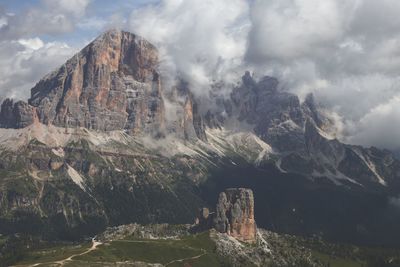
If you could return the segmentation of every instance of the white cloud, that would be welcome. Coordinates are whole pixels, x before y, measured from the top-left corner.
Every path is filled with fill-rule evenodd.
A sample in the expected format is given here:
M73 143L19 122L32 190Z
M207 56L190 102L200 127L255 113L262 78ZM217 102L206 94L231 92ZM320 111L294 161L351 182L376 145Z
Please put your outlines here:
M27 99L30 94L29 89L33 87L38 80L49 72L62 64L77 51L64 43L52 42L46 43L37 37L32 39L21 39L17 41L4 41L0 42L0 95L3 97L11 97L19 99Z
M400 120L396 99L400 91L400 80L398 71L400 67L400 2L396 0L375 1L371 0L326 0L322 1L304 0L273 0L267 1L255 0L251 8L251 16L252 26L249 37L249 43L246 60L250 64L256 65L259 72L278 76L285 88L303 96L309 92L314 92L319 100L343 118L344 126L342 134L345 141L366 145L374 145L387 148L400 148L400 140L394 136L400 132L394 125ZM388 133L382 133L387 128L393 129Z
M59 34L73 31L78 20L82 18L91 0L42 0L38 6L34 6L16 14L11 14L0 11L0 15L5 17L7 20L7 25L0 28L0 40L5 40L22 38L34 36L41 34Z
M356 131L350 135L348 141L352 143L368 146L374 144L375 146L396 149L400 148L398 138L400 135L400 93L399 95L392 97L388 102L380 104L372 109L356 123Z
M44 45L43 41L40 38L36 37L37 38L26 39L22 39L18 40L18 43L22 45L28 49L37 50L43 47Z
M8 24L8 20L7 17L3 16L4 17L0 17L0 29Z
M250 41L249 54L250 60L266 60L270 59L289 60L305 57L311 54L319 53L323 53L332 46L332 42L340 38L343 34L345 21L343 18L346 14L344 7L352 9L341 1L329 0L322 1L306 0L273 0L271 1L256 1L252 7L251 12L251 18L253 25L250 35Z
M350 52L359 53L363 53L364 51L363 45L358 42L354 40L349 39L339 44L339 48L341 49L345 49L349 51Z
M107 21L101 18L95 17L89 17L91 18L86 18L77 23L77 26L81 29L86 30L97 31L103 29L107 25Z
M85 13L86 9L91 1L92 0L43 0L45 6L50 10L55 13L65 13L70 14L76 17L82 17Z
M160 4L133 11L130 18L129 29L156 44L160 49L163 56L163 66L169 66L163 69L173 69L189 82L194 93L201 95L207 94L210 83L215 79L223 78L242 63L246 48L246 39L248 27L248 3L244 0L222 0L218 1L202 0L183 1L179 0L164 0Z
M42 0L38 5L28 7L16 14L12 14L0 8L0 97L14 97L20 99L24 99L28 98L30 94L30 90L40 78L66 61L77 50L70 47L65 43L61 42L46 42L38 36L43 34L54 35L73 31L77 22L83 17L91 0Z

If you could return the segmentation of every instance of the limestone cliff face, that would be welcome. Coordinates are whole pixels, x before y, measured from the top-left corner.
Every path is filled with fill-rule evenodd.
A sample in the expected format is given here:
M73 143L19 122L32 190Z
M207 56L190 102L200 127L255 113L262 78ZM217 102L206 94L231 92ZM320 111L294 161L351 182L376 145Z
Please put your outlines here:
M178 80L176 84L167 90L173 97L167 100L176 108L176 114L172 114L173 121L168 120L166 115L162 79L157 69L159 64L158 51L151 43L131 33L115 30L111 30L100 36L74 56L58 69L41 79L31 90L31 96L27 103L19 102L14 106L12 100L5 101L0 116L0 128L23 128L33 123L34 119L39 122L56 126L74 128L81 127L101 131L124 130L132 135L143 134L157 137L172 133L178 137L187 140L195 140L199 139L206 141L204 116L200 113L199 103L190 90L186 82Z
M162 131L164 123L164 103L162 97L161 79L157 71L158 57L157 49L147 41L131 33L113 30L103 34L68 61L57 70L45 77L32 89L29 104L37 108L39 118L42 123L68 127L84 127L104 131L125 129L132 133L143 132L157 132Z
M168 100L174 108L170 108L170 113L173 109L176 113L172 115L172 119L168 122L167 131L168 133L172 133L176 136L183 139L188 140L195 140L200 139L207 142L207 137L205 131L206 127L204 117L200 112L198 98L197 100L191 91L190 92L189 86L186 82L182 81L178 81L177 83L167 95Z
M225 233L241 241L253 243L256 239L256 225L254 217L254 199L252 190L241 188L231 188L233 189L228 189L224 192L220 193L216 209L215 226L216 230L220 232Z
M22 128L28 126L38 120L36 110L34 107L28 105L26 102L20 101L14 103L14 101L10 99L5 99L0 108L0 128L17 128L15 129Z
M235 107L238 119L246 122L254 126L254 130L258 136L279 151L289 151L294 150L302 152L306 151L303 128L306 120L304 112L302 110L299 98L295 95L278 89L279 81L275 78L266 76L256 82L248 71L242 78L242 82L241 86L234 88L231 95L232 101Z

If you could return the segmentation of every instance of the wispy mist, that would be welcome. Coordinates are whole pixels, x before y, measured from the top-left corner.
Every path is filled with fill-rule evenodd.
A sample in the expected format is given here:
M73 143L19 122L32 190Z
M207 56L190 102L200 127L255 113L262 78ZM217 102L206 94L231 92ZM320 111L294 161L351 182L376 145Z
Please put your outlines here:
M249 14L249 6L246 1L236 0L206 1L202 0L182 1L174 1L166 0L156 5L148 6L142 9L134 10L131 15L128 26L130 30L139 34L157 45L161 51L163 63L162 69L171 76L178 75L189 82L192 92L198 95L207 95L210 85L215 81L223 81L230 83L240 78L243 61L246 49L248 31L250 27Z

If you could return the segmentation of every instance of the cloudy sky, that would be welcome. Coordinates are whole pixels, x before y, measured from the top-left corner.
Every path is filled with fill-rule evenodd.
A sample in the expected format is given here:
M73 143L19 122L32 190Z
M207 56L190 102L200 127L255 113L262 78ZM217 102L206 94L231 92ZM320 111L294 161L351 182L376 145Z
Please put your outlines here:
M371 145L393 149L400 149L400 79L398 74L400 69L400 0L326 0L322 1L308 0L153 0L0 0L0 95L26 99L29 95L29 89L44 75L59 65L106 29L117 27L140 34L158 46L163 56L164 69L184 76L191 82L197 93L206 95L209 89L208 84L214 80L235 81L246 68L258 75L274 75L280 79L282 88L296 93L301 97L312 91L319 101L337 115L342 126L341 134L344 141L356 144Z

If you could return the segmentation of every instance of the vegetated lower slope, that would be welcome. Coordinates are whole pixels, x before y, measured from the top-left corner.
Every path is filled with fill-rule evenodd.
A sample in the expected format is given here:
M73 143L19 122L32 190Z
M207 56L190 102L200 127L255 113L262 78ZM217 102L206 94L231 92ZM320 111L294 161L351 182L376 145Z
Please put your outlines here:
M106 134L92 133L82 129L79 135L65 133L64 129L54 128L66 143L53 146L40 142L41 136L30 135L32 139L16 151L5 149L1 156L4 168L1 174L2 202L1 230L5 233L22 232L42 235L48 238L75 239L93 235L109 225L118 225L132 222L147 223L163 222L172 223L192 223L199 207L206 206L212 207L219 193L229 187L245 187L253 189L255 193L256 220L260 226L275 231L296 234L318 235L328 239L369 244L396 244L399 234L397 229L398 213L396 207L389 202L386 190L374 190L349 183L345 186L338 186L323 178L310 178L300 174L284 173L276 167L273 154L266 152L267 145L259 140L254 134L242 133L232 134L230 140L221 132L211 132L209 139L220 137L222 141L197 142L192 144L174 140L173 147L162 143L147 147L137 139L121 133L113 133L117 136L113 139ZM74 133L74 129L66 129ZM40 126L47 130L47 126Z
M195 234L188 233L189 225L150 225L144 226L133 224L108 229L104 234L98 236L96 241L91 244L42 243L41 247L22 249L17 257L4 259L17 266L25 266L37 264L41 266L52 266L56 264L64 264L64 266L133 266L246 266L331 266L335 267L352 266L356 267L367 266L371 267L398 266L400 259L398 250L394 249L358 247L353 245L326 243L320 239L312 239L278 234L260 229L257 236L257 243L251 245L239 242L225 234L220 234L213 230Z

